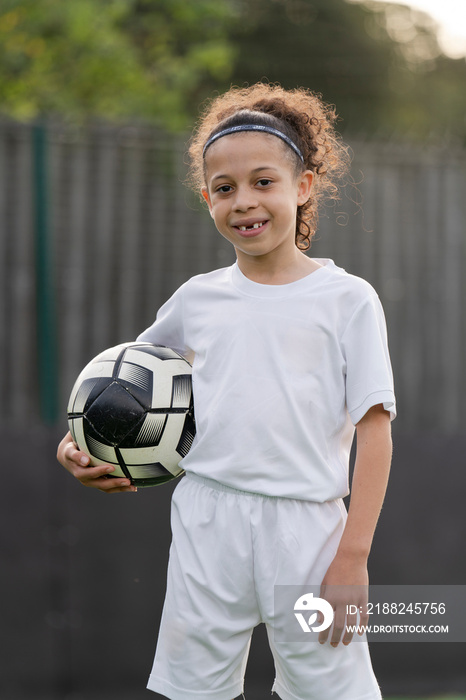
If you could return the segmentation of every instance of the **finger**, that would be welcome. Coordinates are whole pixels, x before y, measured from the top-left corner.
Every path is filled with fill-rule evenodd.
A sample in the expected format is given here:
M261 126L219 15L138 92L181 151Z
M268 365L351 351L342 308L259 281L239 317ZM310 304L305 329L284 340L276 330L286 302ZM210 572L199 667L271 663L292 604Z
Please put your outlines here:
M73 441L69 433L63 441L59 445L57 453L57 458L60 463L63 466L74 475L76 467L87 466L90 462L89 456L84 452L79 450Z
M79 470L80 475L87 480L91 480L103 477L107 477L112 475L115 470L114 466L107 464L100 464L102 465L82 467ZM119 478L118 476L113 478Z
M104 476L102 477L88 480L84 479L80 480L83 486L94 488L106 493L129 492L136 492L137 489L128 479L119 477L111 478Z
M320 644L325 644L328 638L329 630L329 628L325 630L320 632L318 638L318 640Z
M355 627L358 623L358 619L357 614L348 614L346 618L346 622L344 636L343 634L342 643L345 645L347 645L352 641L354 632L348 628Z
M92 466L88 466L90 461L88 456L83 453L83 456L77 461L74 459L66 463L65 466L71 474L81 482L94 480L110 474L114 471L114 466L107 464Z
M64 467L66 460L66 453L70 445L73 445L73 440L70 432L68 432L63 438L60 442L57 449L57 459Z
M324 630L319 633L318 640L320 644L325 644L328 638L330 632L331 626ZM320 588L319 597L325 600L327 600L325 593L327 587L325 583L322 583ZM324 617L320 610L317 614L318 616L318 624L320 625L324 621Z
M112 477L111 474L115 468L111 465L99 465L95 467L84 467L75 469L75 475L82 485L91 488L95 488L106 493L133 492L137 492L137 487L134 486L129 479L122 477Z
M138 488L134 486L131 486L127 487L120 487L109 489L99 489L103 492L107 494L124 493L137 493Z
M367 587L364 587L361 593L361 596L359 600L356 604L359 612L358 623L357 621L358 628L357 632L360 636L364 634L368 625L369 621L368 602L368 594Z
M327 629L323 630L319 633L318 640L320 644L325 644L329 636L329 634L332 628L331 624Z
M323 614L320 610L316 612L317 616L315 625L316 624L318 626L322 625L325 619Z
M83 467L76 470L75 477L84 485L89 486L109 488L113 486L125 486L131 483L129 479L122 477L114 477L112 474L115 468L104 465L101 467Z
M357 630L359 635L363 635L365 632L368 625L369 621L370 618L368 613L367 613L362 612L360 616L360 620L359 625L361 629Z
M77 447L74 442L66 444L64 451L64 455L66 459L71 461L77 464L85 465L89 464L90 460L89 456L84 452Z
M319 635L318 640L320 644L325 644L328 638L330 628L327 628L327 629L320 632Z
M334 614L334 621L330 643L334 647L338 646L344 629L345 621L345 606L340 604L336 608Z
M115 483L119 483L120 479L113 476L114 467L110 465L99 465L95 467L73 465L73 468L70 470L74 477L80 481L83 485L99 487L101 484L108 485L107 479L114 478Z
M110 494L114 493L127 492L137 492L137 487L132 484L128 479L118 477L112 478L105 477L101 480L99 480L99 484L98 488L103 492Z

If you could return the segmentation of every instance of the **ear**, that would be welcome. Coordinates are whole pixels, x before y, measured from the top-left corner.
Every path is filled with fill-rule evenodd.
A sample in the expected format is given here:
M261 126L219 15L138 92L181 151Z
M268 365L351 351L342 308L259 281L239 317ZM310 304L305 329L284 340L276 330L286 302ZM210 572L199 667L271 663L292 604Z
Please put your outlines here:
M314 174L311 170L307 170L299 175L298 180L298 206L305 204L309 199L311 194L312 186L314 178Z
M202 186L201 191L202 196L207 204L211 217L212 215L212 209L210 197L207 186Z

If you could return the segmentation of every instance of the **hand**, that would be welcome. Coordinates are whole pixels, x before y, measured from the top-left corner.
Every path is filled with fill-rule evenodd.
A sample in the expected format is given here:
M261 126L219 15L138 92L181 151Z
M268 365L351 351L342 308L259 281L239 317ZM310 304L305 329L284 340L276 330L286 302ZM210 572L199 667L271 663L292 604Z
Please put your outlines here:
M132 492L136 492L137 488L131 485L128 479L119 477L109 478L109 475L114 471L114 467L110 465L89 466L90 459L86 454L78 449L74 442L70 432L68 432L59 444L57 452L57 458L60 464L83 485L89 487L96 488L105 493Z
M368 594L368 586L369 582L366 559L359 560L354 557L337 553L322 582L319 595L330 603L334 611L334 618L333 625L319 633L318 641L322 644L326 642L331 631L330 644L336 648L341 640L344 645L348 645L353 637L353 632L347 628L358 625L361 629L367 626L369 619L367 612ZM364 630L360 629L357 634L362 635ZM359 610L359 622L358 619L357 610ZM348 606L352 606L348 611Z

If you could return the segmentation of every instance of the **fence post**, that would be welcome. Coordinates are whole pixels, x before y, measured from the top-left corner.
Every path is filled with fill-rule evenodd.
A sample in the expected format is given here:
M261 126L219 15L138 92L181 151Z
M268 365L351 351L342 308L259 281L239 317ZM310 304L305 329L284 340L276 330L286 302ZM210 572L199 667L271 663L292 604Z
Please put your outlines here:
M42 419L49 425L56 423L58 415L58 369L55 297L52 252L52 243L50 238L48 176L47 169L47 132L44 123L37 123L32 126L33 174L34 217L37 314L38 365L40 410Z

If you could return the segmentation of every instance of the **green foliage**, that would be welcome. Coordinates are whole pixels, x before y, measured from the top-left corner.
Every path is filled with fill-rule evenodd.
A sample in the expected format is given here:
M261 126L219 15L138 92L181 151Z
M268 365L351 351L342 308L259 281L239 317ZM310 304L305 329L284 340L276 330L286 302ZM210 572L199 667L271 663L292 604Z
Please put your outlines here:
M237 83L252 82L265 78L282 83L287 88L303 85L323 94L324 100L335 104L341 119L340 130L386 137L398 131L414 139L449 134L465 137L466 91L466 60L453 60L441 55L435 33L435 25L429 17L406 6L359 0L246 0L243 13L248 12L248 22L235 28L233 38L239 53L232 80Z
M435 22L429 15L402 4L382 3L371 0L349 0L353 2L363 3L370 11L366 24L367 32L378 41L387 37L392 41L393 51L398 59L389 69L385 107L385 118L379 122L385 132L401 132L412 139L451 138L457 141L466 139L466 59L451 59L442 54L436 35L437 27Z
M186 127L193 104L212 90L218 80L226 77L233 61L233 49L226 37L226 27L233 14L229 4L215 0L98 0L4 0L0 17L0 98L2 111L20 119L30 119L42 114L60 114L76 120L97 115L109 118L133 118L157 121L169 128L178 129Z
M301 0L248 0L249 21L246 27L236 28L235 43L239 49L233 78L235 82L253 82L264 77L281 83L288 88L303 85L323 94L325 100L336 104L338 112L344 118L344 126L356 130L365 130L381 118L386 97L381 84L386 85L388 70L394 59L391 40L374 40L365 29L365 20L368 13L364 8L347 4L341 0Z
M340 129L355 134L368 133L382 137L396 133L422 139L447 134L464 139L466 132L466 60L452 60L440 54L433 22L428 16L401 5L359 0L2 0L0 11L0 111L25 121L42 115L58 115L75 121L95 117L153 122L171 130L183 130L191 127L203 99L234 84L252 83L264 78L282 83L286 87L306 86L323 94L326 101L336 104L341 120Z

